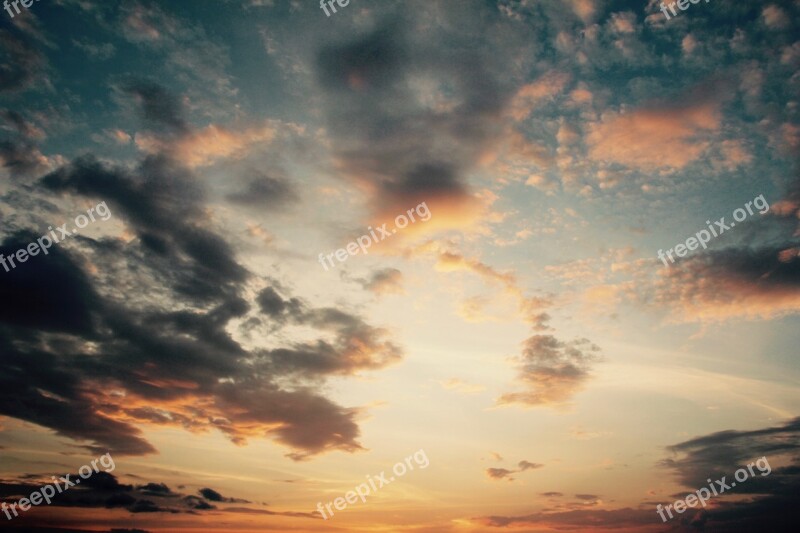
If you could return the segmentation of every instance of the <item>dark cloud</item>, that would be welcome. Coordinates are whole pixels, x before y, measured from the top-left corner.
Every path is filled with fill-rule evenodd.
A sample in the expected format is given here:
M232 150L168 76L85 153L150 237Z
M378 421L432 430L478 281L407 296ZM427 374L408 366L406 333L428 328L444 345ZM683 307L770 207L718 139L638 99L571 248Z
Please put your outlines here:
M199 490L199 493L206 499L211 501L220 502L224 501L223 496L219 493L209 488L204 488Z
M11 132L10 138L0 138L0 165L7 170L9 176L16 179L32 177L37 177L49 169L49 161L41 152L37 142L46 136L44 132L16 111L4 108L0 113L0 132L5 131Z
M131 512L185 512L189 510L178 507L162 508L152 501L141 498L150 496L163 497L175 497L181 496L163 488L167 487L162 483L150 483L137 487L121 484L113 474L101 471L93 474L76 485L57 493L52 499L51 505L59 507L106 508L124 508ZM35 479L37 483L4 482L0 484L0 496L8 503L15 503L20 495L26 496L48 484L52 484L52 476L30 474L24 477ZM75 474L70 474L70 480L81 479ZM66 474L56 474L57 478Z
M273 320L282 323L291 318L298 320L302 317L304 306L299 299L295 298L284 300L273 287L268 287L259 292L256 299L262 312L267 315Z
M776 426L748 431L726 430L688 440L669 447L674 456L661 463L674 470L681 482L691 492L708 485L707 479L716 480L725 476L729 483L737 470L754 463L754 474L722 495L715 497L715 506L698 510L688 508L681 521L700 531L743 532L763 529L767 531L794 531L800 524L796 511L800 501L800 417ZM750 499L731 499L736 496L749 495ZM788 466L775 466L788 461Z
M18 531L21 533L97 533L97 530L79 529L70 528L50 527L43 526L41 527L32 526L29 524L24 525L24 526L13 524L7 527L9 531ZM119 528L115 527L104 531L108 533L152 533L144 529L135 529Z
M121 454L147 454L156 450L141 437L140 425L179 426L191 431L218 429L239 445L254 437L272 438L291 449L289 456L298 461L331 450L359 451L357 411L334 404L314 389L326 376L380 368L401 358L401 350L385 339L386 332L347 312L329 308L315 309L271 287L260 292L255 303L270 320L270 333L290 323L320 331L320 340L248 352L226 330L232 320L247 319L252 305L241 296L251 275L237 262L234 250L208 221L204 192L196 175L165 153L146 156L134 167L113 166L86 154L44 177L38 183L48 191L107 201L113 216L136 237L131 240L77 238L51 249L50 255L35 257L0 279L0 295L24 302L12 313L7 306L0 313L0 360L6 370L0 378L0 413L38 424L83 443L91 450ZM135 83L127 87L141 102L144 118L179 137L190 133L177 101L167 91L151 84ZM8 255L34 238L33 234L21 233L7 239L1 250ZM134 503L137 512L152 512L159 503L151 498ZM165 496L164 487L152 486L144 490L150 496ZM191 504L202 509L208 504L194 500ZM129 505L121 496L113 505ZM6 116L19 127L20 117ZM287 391L279 383L292 384Z
M33 123L27 120L23 115L16 111L9 109L0 110L0 120L6 124L5 129L15 131L21 138L32 140L37 140L45 137L45 133Z
M655 531L702 531L732 533L742 533L760 530L782 532L796 531L800 521L796 512L800 498L800 417L777 426L747 431L725 430L685 441L667 448L676 456L663 461L662 465L672 469L688 492L674 495L675 499L682 499L688 494L708 485L707 479L716 480L726 476L729 483L736 470L765 456L771 467L771 474L761 475L767 471L766 464L754 468L755 474L722 495L713 496L713 503L704 509L689 509L664 525L654 509L658 502L643 501L639 508L608 510L575 508L570 510L541 512L518 516L490 516L477 519L488 526L497 527L528 526L528 527L585 530L593 529L615 531L625 528L638 528ZM580 506L595 505L600 496L592 494L574 494L581 502ZM561 496L561 493L547 492L541 496ZM788 460L790 464L786 466L775 466ZM664 506L673 501L663 501Z
M245 499L223 497L210 487L199 490L205 499L193 495L188 495L173 491L165 483L151 482L136 486L121 484L113 474L100 471L81 481L80 485L76 485L54 496L51 505L58 507L102 508L111 509L123 508L131 513L193 513L197 511L218 510L216 506L209 504L206 499L218 503L251 503ZM28 474L17 477L29 479L33 482L0 482L0 501L15 503L20 496L26 496L52 481L50 475ZM273 513L287 516L310 517L307 513L286 512L284 513ZM71 475L71 481L78 475ZM241 512L240 507L233 512ZM223 508L223 513L229 509Z
M4 141L0 141L0 166L6 169L12 178L36 177L49 168L46 157L41 153L36 145L28 141L22 140L8 140Z
M177 495L164 483L153 483L152 482L141 486L137 486L137 490L141 492L142 494L150 496L164 496L164 497Z
M17 302L14 307L0 305L0 322L23 328L88 335L93 331L93 311L100 301L87 276L66 254L62 247L54 245L46 256L41 252L36 256L30 257L22 264L13 256L17 251L25 248L40 236L26 231L9 237L0 246L0 257L4 257L9 272L0 271L0 299Z
M189 495L184 498L186 502L192 509L201 510L210 510L215 509L217 507L200 498L193 495Z
M736 469L763 456L768 458L788 454L796 461L800 460L800 417L778 426L749 431L727 430L696 438L673 445L667 449L676 456L663 461L662 465L674 469L682 483L688 487L707 485L706 478L718 479L726 475L730 478ZM794 483L795 479L784 479L774 473L766 477L755 477L737 487L738 492L753 492L762 493L766 491L773 493L783 492L781 485L784 481ZM793 476L797 474L790 469L789 473Z
M189 128L185 118L182 104L174 95L163 87L155 83L143 80L136 80L128 83L124 86L124 90L135 98L141 111L142 117L149 125L175 133L186 133Z
M234 286L246 279L248 272L235 261L233 251L223 238L204 227L202 204L204 196L191 172L164 156L147 157L133 173L121 168L108 167L88 155L44 177L41 183L48 189L61 192L70 192L106 200L111 205L114 216L121 216L137 233L145 252L150 253L151 266L157 266L160 274L172 282L175 289L185 295L205 300L235 293Z
M140 431L126 422L117 421L97 412L92 401L86 394L80 377L70 363L81 361L85 356L78 354L72 357L51 350L70 350L78 347L70 343L54 343L49 349L39 346L39 340L51 334L65 333L82 336L88 340L96 340L95 330L101 310L100 300L86 275L58 246L52 248L48 257L39 254L0 277L0 296L19 302L13 312L5 305L0 311L0 357L4 370L0 377L0 413L32 422L54 429L58 434L81 440L88 440L107 445L122 453L147 453L155 450L140 437ZM0 253L7 255L33 241L33 235L23 234L0 245Z
M644 298L656 307L672 309L671 319L676 322L707 321L721 321L739 317L768 319L798 312L797 300L800 295L800 242L794 240L781 244L733 247L720 250L710 250L677 263L661 276L651 292L645 294Z
M215 502L236 503L251 503L248 501L243 499L233 498L224 497L218 492L210 488L203 488L198 491L206 500Z
M460 42L451 46L421 38L423 31L417 31L409 17L398 14L396 20L342 44L324 48L319 52L315 68L318 82L326 98L326 110L336 155L348 177L357 182L367 182L375 192L378 210L387 212L425 201L442 217L445 205L468 204L471 200L465 177L481 153L499 133L501 114L510 91L502 88L488 66L491 62L478 43ZM437 108L425 102L415 90L413 80L427 77L435 87L446 88L448 103ZM497 14L487 9L485 16L491 17Z
M35 81L40 78L46 66L46 60L34 41L28 38L15 28L13 23L4 20L0 25L0 93L8 93L20 91L26 89Z
M528 515L512 516L490 516L478 519L482 523L490 527L502 527L523 526L544 528L545 527L567 530L575 530L602 529L617 530L621 528L652 527L657 516L653 510L640 510L628 508L613 510L577 510L533 513Z
M171 512L176 513L176 510L170 510L162 508L153 502L149 500L137 500L132 506L127 509L132 513L146 513L167 512Z

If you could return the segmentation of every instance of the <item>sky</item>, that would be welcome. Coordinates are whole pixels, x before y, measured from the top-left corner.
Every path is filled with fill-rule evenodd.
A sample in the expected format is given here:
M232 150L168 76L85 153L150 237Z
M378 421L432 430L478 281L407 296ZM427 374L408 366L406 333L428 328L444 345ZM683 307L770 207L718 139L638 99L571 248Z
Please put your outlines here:
M313 0L36 0L0 12L0 530L40 532L524 532L797 531L800 488L800 116L800 1L658 0L359 0L321 5Z

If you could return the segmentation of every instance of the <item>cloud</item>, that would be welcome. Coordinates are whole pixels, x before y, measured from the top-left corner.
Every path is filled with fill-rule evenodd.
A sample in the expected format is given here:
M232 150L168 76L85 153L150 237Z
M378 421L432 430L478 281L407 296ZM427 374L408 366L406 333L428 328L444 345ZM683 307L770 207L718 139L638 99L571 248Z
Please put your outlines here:
M201 495L201 496L207 500L215 502L234 503L250 503L249 501L241 499L224 497L218 492L210 488L203 488L198 491Z
M595 162L616 163L645 172L650 172L661 169L681 169L700 158L710 146L709 135L718 131L721 123L719 108L721 101L706 92L695 90L675 97L674 101L667 104L653 105L629 111L604 113L599 121L589 125L586 141L589 147L588 154Z
M269 144L276 137L280 124L268 120L261 124L247 127L237 130L224 126L212 124L202 129L188 132L176 139L165 139L161 136L147 133L137 134L135 140L137 147L148 153L169 151L174 157L189 168L195 168L208 166L222 159L241 159L246 155L252 146Z
M706 478L719 479L722 475L732 476L734 470L762 456L767 456L774 464L779 456L788 455L795 464L800 460L800 445L797 440L800 435L800 416L776 426L752 430L732 430L720 431L688 440L668 447L673 457L665 460L660 464L675 470L682 484L689 487L706 485ZM797 483L800 479L800 472L787 467L783 471L791 476L783 479L780 475L756 476L737 486L738 492L751 493L784 493L781 486L786 482Z
M525 460L523 460L518 463L518 470L511 470L503 468L487 468L485 472L489 478L497 480L507 479L509 481L514 481L514 478L510 476L516 473L520 473L528 470L541 468L545 465L530 462Z
M0 166L6 169L12 178L16 178L35 177L52 168L52 163L39 149L35 144L25 141L0 141Z
M454 391L463 394L475 394L487 390L484 385L468 383L458 378L452 378L447 380L438 382L444 389Z
M790 25L790 19L786 12L780 7L771 3L770 5L764 7L762 11L762 16L765 24L772 29L784 29Z
M234 203L247 206L268 207L284 207L288 204L297 200L298 196L287 180L273 177L258 172L256 176L250 179L245 189L239 192L228 195L228 199Z
M784 245L768 245L755 248L743 247L733 247L720 250L709 250L704 253L682 259L661 272L661 277L653 289L652 304L659 306L667 306L670 310L669 320L673 322L719 322L735 318L758 319L765 320L797 313L800 309L800 258L797 254L785 253L793 248L788 243Z
M280 512L212 505L208 501L218 504L249 504L247 500L223 497L219 492L210 488L200 489L201 498L194 495L174 491L164 483L150 482L140 485L131 485L121 484L113 474L101 471L93 473L89 478L82 479L80 485L76 485L53 496L50 505L63 508L72 507L94 509L94 513L110 513L117 509L123 509L133 514L144 513L193 514L205 511L214 511L216 515L229 513L250 512L293 517L314 518L311 513L295 512ZM39 490L42 486L52 484L51 474L24 474L13 480L7 479L0 483L0 500L8 504L16 503L20 495L27 495ZM26 524L33 525L39 522L35 516L26 516ZM70 479L75 480L78 476L74 474ZM57 476L65 474L53 472Z
M502 468L487 468L486 471L487 476L493 479L504 479L508 478L509 482L514 479L509 476L517 471L514 471Z
M377 295L396 294L406 294L403 285L403 276L402 272L394 268L384 268L372 272L369 278L365 279L361 278L356 280L366 289Z
M578 339L566 344L550 335L534 335L525 341L522 357L518 358L519 380L528 387L528 391L503 394L497 401L498 405L522 405L527 406L548 405L555 406L564 404L589 378L589 367L597 358L594 352L599 352L599 348L586 339ZM479 260L468 258L435 242L430 242L417 248L413 253L430 253L437 258L436 268L440 271L466 271L475 273L490 283L503 285L507 293L517 301L520 314L534 331L545 331L551 329L547 324L552 318L545 310L554 303L549 297L525 296L514 274L500 272ZM476 319L474 307L466 309L467 317ZM560 349L560 357L553 356Z
M160 74L187 84L195 96L195 100L207 105L207 114L215 114L214 106L225 104L237 92L227 71L231 63L228 47L219 43L207 34L202 24L190 22L175 16L168 10L156 4L135 2L106 6L108 28L139 48L153 60L150 64Z
M164 276L172 280L173 287L185 295L205 299L233 293L233 286L244 281L249 273L233 259L234 253L224 239L203 227L205 214L202 208L204 193L190 172L170 158L159 154L144 159L133 174L124 168L107 166L90 156L82 157L44 177L41 183L48 189L60 192L71 192L106 200L111 205L116 216L121 216L137 234L143 247L151 254L151 263L159 265Z
M800 435L800 418L795 418L780 425L754 430L726 430L695 438L667 447L674 457L663 460L662 465L674 470L682 484L692 491L708 484L707 479L731 478L736 470L765 457L768 464L758 463L753 475L744 482L737 483L735 488L715 498L715 505L704 510L688 509L685 521L699 524L700 529L709 531L740 532L751 531L755 527L762 527L772 531L788 530L791 524L796 524L796 508L799 501L800 487L800 447L797 443ZM736 496L751 495L749 499L736 498ZM775 466L789 461L788 466Z
M796 522L796 510L800 485L800 447L797 443L800 430L800 417L776 426L745 431L727 430L691 439L669 447L673 457L663 461L661 465L674 470L689 493L708 485L707 479L731 478L735 470L763 456L767 457L773 471L764 477L760 469L754 469L756 474L724 494L714 497L706 509L689 508L673 526L678 528L729 533L744 533L761 528L771 531L791 531ZM599 496L592 494L576 494L580 507L514 516L487 516L473 519L484 526L501 528L524 527L588 530L618 531L626 528L635 531L664 531L664 526L654 518L655 503L643 500L637 508L605 509L585 509L585 505L594 506L600 502ZM549 492L541 494L547 497L562 497L560 492ZM789 466L775 466L786 461L788 457ZM679 493L675 497L682 498L685 494Z
M499 78L487 71L497 69L479 49L454 53L452 48L420 38L409 18L404 18L338 45L327 46L318 53L314 71L322 93L336 169L372 197L376 219L388 218L424 201L435 215L432 221L413 230L418 231L467 226L476 222L486 205L467 187L466 177L492 143L500 127L507 92L496 83Z
M125 85L124 90L133 96L141 111L142 118L149 124L155 127L162 128L174 133L185 133L188 129L188 125L184 117L184 110L180 101L171 93L158 84L140 80L136 80Z
M515 404L527 406L558 405L565 403L580 389L590 376L589 368L592 362L596 361L599 348L586 339L581 339L566 343L558 340L551 335L534 335L525 341L522 356L518 358L519 380L529 389L523 392L505 393L496 400L499 405L508 405Z
M518 122L527 119L539 103L543 101L550 100L563 93L563 92L571 80L571 76L563 72L552 71L544 74L536 81L525 84L519 88L510 103L508 112L513 119Z
M14 312L0 310L1 413L51 429L95 452L141 455L157 451L143 436L142 426L178 427L194 433L218 430L240 446L252 438L268 438L289 448L288 456L298 461L335 450L354 452L362 449L356 419L361 409L342 407L324 397L318 389L327 377L380 368L400 360L403 351L388 339L388 332L355 315L336 308L313 308L282 288L264 287L251 303L247 299L254 276L239 264L234 249L212 224L202 183L188 166L170 154L158 151L129 166L112 165L87 153L40 179L36 186L48 192L106 201L125 237L76 237L0 277L0 296L17 299L24 294ZM140 101L143 116L166 146L192 135L176 98L154 85L130 86ZM227 330L237 322L263 328L268 344L246 349ZM7 256L36 239L33 233L22 231L6 237L0 248ZM302 326L304 341L289 341L290 334L271 335L285 327ZM151 498L133 503L136 512L157 512L160 504ZM204 509L208 504L193 495L191 505ZM68 333L68 346L53 338ZM161 495L161 487L151 486L146 491Z
M536 469L540 468L544 466L543 464L533 463L525 460L518 462L518 466L520 470L520 472L525 471L531 469Z
M271 318L274 322L284 323L291 318L297 320L301 319L305 305L297 298L284 299L273 287L267 287L258 293L256 300L259 305L260 310Z
M309 379L325 375L351 375L361 370L376 370L397 362L402 358L402 350L390 341L385 340L387 332L383 329L370 326L357 316L332 308L308 309L290 316L295 323L333 332L336 337L333 343L321 340L314 343L297 343L290 347L264 351L260 362L265 368L287 376L301 375Z
M523 319L530 324L534 330L540 331L548 329L547 323L551 317L544 310L553 303L547 297L527 297L518 283L515 275L509 272L503 273L477 259L467 257L462 254L442 248L435 244L428 248L436 253L437 262L435 267L438 271L447 272L467 271L476 274L490 284L499 284L503 286L508 294L517 300L519 311ZM467 301L468 306L465 310L468 316L476 317L474 312L479 311L475 304L481 304L480 300Z
M43 80L47 64L45 56L40 52L36 42L25 34L27 27L23 25L18 28L8 29L0 28L0 51L2 55L0 61L0 92L5 94L21 92L29 88L34 82Z
M569 0L575 13L587 24L593 21L598 8L601 4L601 0Z
M8 131L12 132L11 138L6 140L0 140L0 166L6 169L10 177L17 179L38 176L54 167L59 158L49 158L41 152L37 142L46 139L46 133L35 124L16 111L0 108L0 131Z
M619 528L641 528L636 531L657 531L659 526L653 526L653 509L641 510L624 508L615 510L575 510L551 512L541 512L517 516L488 516L477 520L487 527L499 527L524 526L541 528L589 530L588 528L603 530L619 530Z

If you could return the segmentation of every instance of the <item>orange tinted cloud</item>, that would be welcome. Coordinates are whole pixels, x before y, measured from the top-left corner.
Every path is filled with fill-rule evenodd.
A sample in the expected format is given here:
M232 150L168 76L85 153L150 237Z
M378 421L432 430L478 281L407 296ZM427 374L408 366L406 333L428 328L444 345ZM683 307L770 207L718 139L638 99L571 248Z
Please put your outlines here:
M766 320L800 312L800 260L792 248L777 247L757 249L726 249L688 258L664 271L655 291L654 303L660 306L668 305L671 310L669 320L673 322L716 322L735 318L758 319Z
M144 133L137 134L135 140L137 147L146 152L158 152L169 151L174 157L187 166L191 168L201 167L210 165L221 159L243 157L254 144L271 142L277 135L277 127L271 121L267 121L260 125L247 128L238 131L221 126L212 124L200 130L190 132L175 141L167 141L155 135Z
M539 102L550 99L563 92L571 78L568 74L559 72L552 71L545 74L535 81L524 85L519 89L512 100L508 113L515 121L521 121L529 117L533 110Z
M721 120L718 100L690 101L691 97L686 96L687 104L645 108L627 112L612 112L604 114L599 122L589 126L588 141L590 158L596 161L620 164L644 171L651 171L659 169L681 169L699 158L710 145L706 135L719 130Z

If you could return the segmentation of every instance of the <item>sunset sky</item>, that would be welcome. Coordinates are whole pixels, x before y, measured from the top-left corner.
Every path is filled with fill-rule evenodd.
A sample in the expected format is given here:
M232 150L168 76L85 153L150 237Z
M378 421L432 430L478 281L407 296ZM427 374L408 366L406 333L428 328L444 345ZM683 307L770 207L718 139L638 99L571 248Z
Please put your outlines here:
M10 520L0 511L0 529L13 531L282 532L432 533L590 531L800 531L800 150L800 0L681 0L666 17L655 0L353 0L326 13L316 0L42 0L0 11L0 259L0 323L0 504L9 505L107 453L115 466ZM763 457L771 469L663 523L655 506L666 506ZM394 481L325 518L317 510L383 473ZM41 254L18 255L60 227L75 230ZM363 236L369 253L337 252ZM412 212L417 219L400 228L395 218Z

